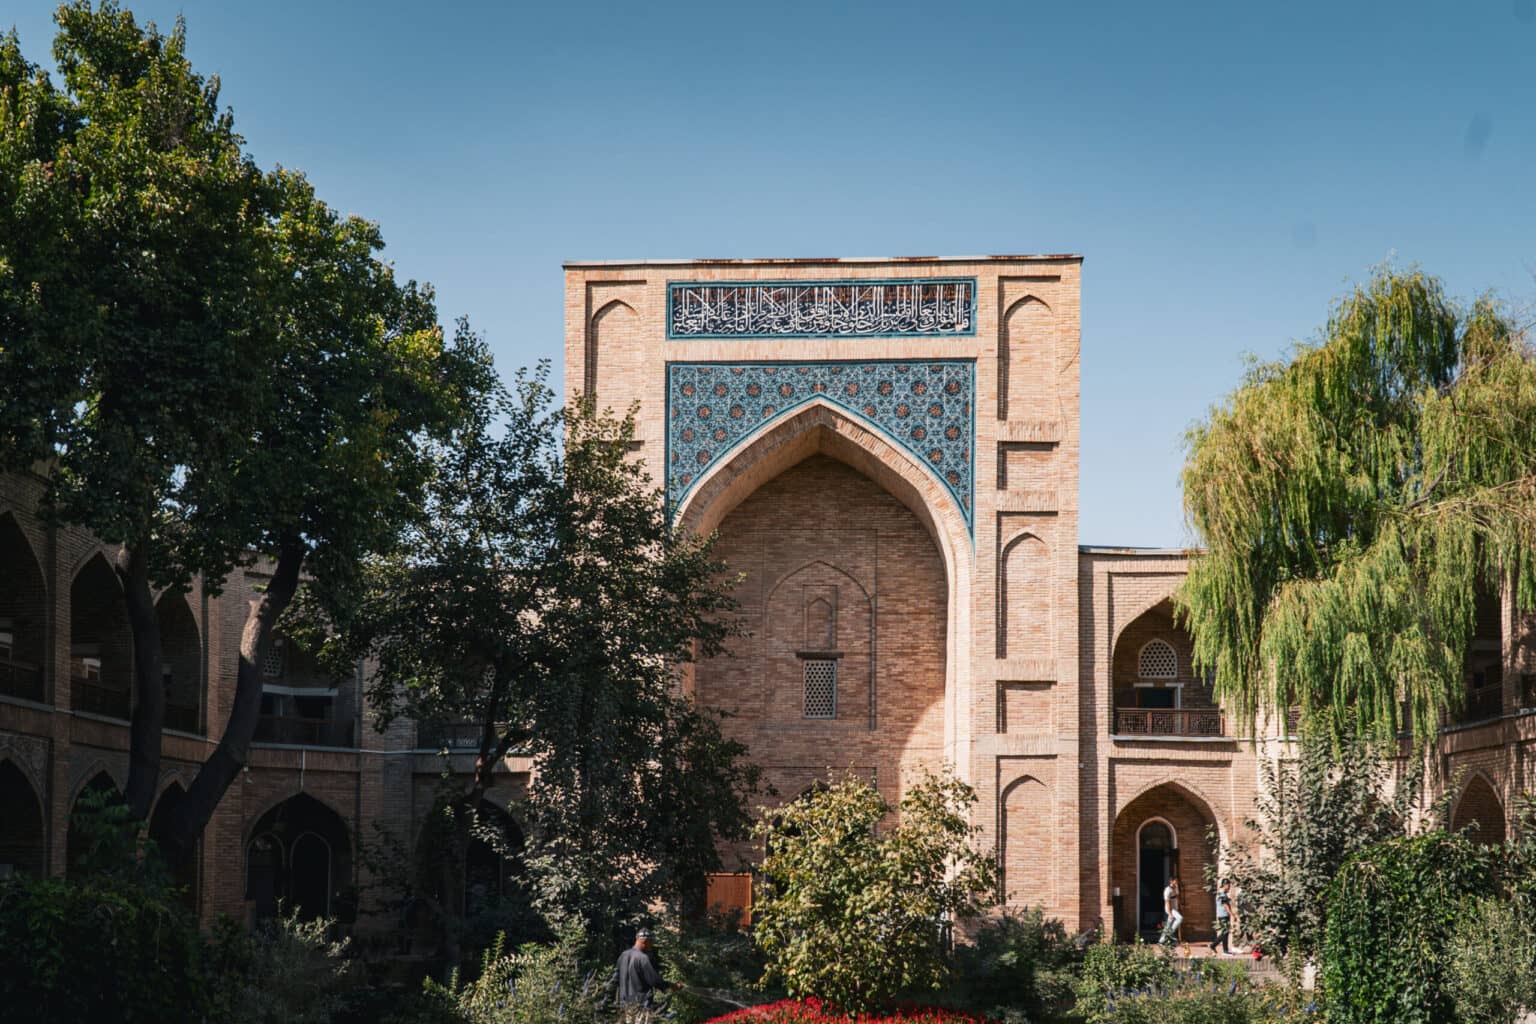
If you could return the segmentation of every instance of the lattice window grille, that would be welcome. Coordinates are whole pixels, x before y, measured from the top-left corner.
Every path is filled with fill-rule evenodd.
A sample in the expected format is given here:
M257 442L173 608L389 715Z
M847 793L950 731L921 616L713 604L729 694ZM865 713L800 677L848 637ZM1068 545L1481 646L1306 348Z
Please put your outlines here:
M263 677L271 679L280 678L284 675L284 658L286 645L282 637L273 637L262 657L261 670Z
M1177 658L1173 647L1164 640L1153 640L1142 648L1139 655L1138 676L1145 679L1172 679L1177 677Z
M833 660L805 660L803 664L804 684L804 717L810 719L832 719L836 718L837 662Z

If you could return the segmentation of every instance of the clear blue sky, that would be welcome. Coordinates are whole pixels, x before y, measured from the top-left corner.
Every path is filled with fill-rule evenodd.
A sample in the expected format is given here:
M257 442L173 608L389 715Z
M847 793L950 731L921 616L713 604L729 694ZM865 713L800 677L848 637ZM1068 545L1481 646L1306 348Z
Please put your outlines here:
M1316 331L1334 297L1386 257L1421 265L1463 298L1491 289L1521 308L1536 299L1536 0L1223 4L713 3L226 3L141 1L129 6L166 27L184 11L196 67L222 76L226 101L258 162L305 169L331 204L379 221L400 271L435 283L445 321L466 313L488 336L503 370L562 354L562 259L1081 252L1084 256L1082 543L1172 545L1186 542L1177 480L1183 430L1237 383L1245 351L1271 357ZM17 26L27 54L48 61L51 4L12 0L0 18Z

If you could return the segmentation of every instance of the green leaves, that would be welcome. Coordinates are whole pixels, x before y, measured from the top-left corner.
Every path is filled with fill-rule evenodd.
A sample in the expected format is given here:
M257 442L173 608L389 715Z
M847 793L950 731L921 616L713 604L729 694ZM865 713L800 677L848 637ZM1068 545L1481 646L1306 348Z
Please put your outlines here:
M1426 742L1463 699L1462 670L1472 631L1474 593L1494 593L1513 579L1523 608L1536 607L1536 584L1529 573L1536 548L1536 365L1507 320L1486 300L1463 312L1446 299L1438 282L1420 273L1385 270L1336 306L1319 341L1298 347L1290 362L1254 366L1241 388L1190 432L1183 480L1188 520L1207 551L1195 560L1180 596L1180 613L1194 637L1196 662L1214 671L1216 694L1232 712L1253 722L1261 711L1300 706L1304 723L1336 737L1367 736L1386 741L1407 729Z
M817 996L850 1013L876 1009L901 993L938 990L949 973L944 947L945 928L956 919L974 917L990 902L996 886L995 861L975 850L967 812L976 799L974 791L951 774L925 773L902 797L897 824L881 835L877 826L893 810L876 789L852 775L766 814L756 830L768 847L754 906L753 937L769 960L764 982L782 982L792 997Z

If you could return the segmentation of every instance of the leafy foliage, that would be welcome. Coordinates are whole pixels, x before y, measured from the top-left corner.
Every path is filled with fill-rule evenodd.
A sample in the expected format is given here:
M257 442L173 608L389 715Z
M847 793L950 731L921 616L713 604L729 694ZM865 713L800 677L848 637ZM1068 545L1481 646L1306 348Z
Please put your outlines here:
M0 965L0 1003L9 1019L45 1021L199 1022L209 1007L209 992L203 976L201 945L196 927L168 891L105 875L82 882L21 878L0 882L0 943L7 952Z
M679 1024L693 1024L718 1014L723 1007L765 1003L783 996L781 991L758 987L765 968L764 959L748 932L737 929L732 921L714 920L703 928L682 928L666 926L652 929L659 934L659 960L664 976L679 986L669 992L669 1007Z
M941 1001L1001 1021L1042 1021L1071 1005L1075 973L1082 954L1059 920L1046 918L1039 908L1031 908L1019 914L1007 913L981 923L968 943L956 944L951 982Z
M344 662L366 654L378 664L368 691L382 729L397 717L471 723L478 734L476 768L461 796L473 806L493 783L495 769L512 750L534 758L533 783L519 810L528 842L524 858L544 906L579 912L602 937L620 920L641 914L649 903L699 889L718 861L716 839L741 838L748 824L744 799L756 788L757 770L743 762L744 747L723 737L718 717L683 697L677 681L680 664L717 653L735 628L727 586L705 540L671 532L660 493L628 452L635 424L598 414L586 403L557 411L544 366L472 406L462 431L430 448L433 465L424 511L396 551L370 564L368 595L337 648Z
M295 908L251 932L224 916L216 924L208 947L208 969L215 1019L234 1024L329 1024L346 1004L349 992L361 982L357 962L350 958L349 943L332 939L335 922L325 918L301 921Z
M987 1024L985 1019L943 1008L911 1007L888 1013L863 1013L851 1015L836 1009L814 997L785 1000L736 1011L710 1020L707 1024Z
M1536 1006L1536 937L1514 904L1506 901L1487 898L1467 901L1458 914L1449 943L1446 987L1455 1006L1456 1020L1465 1024L1514 1024L1523 1018L1526 1007Z
M1294 951L1303 959L1315 958L1322 939L1327 910L1324 894L1333 878L1351 857L1374 844L1406 833L1413 805L1421 790L1419 772L1411 766L1398 778L1393 759L1363 742L1348 742L1335 746L1321 736L1304 737L1297 760L1265 759L1253 817L1245 823L1250 838L1228 844L1223 851L1223 876L1231 880L1243 930L1263 950L1279 953Z
M1170 953L1162 947L1145 944L1139 941L1130 945L1118 945L1105 941L1090 946L1086 951L1081 971L1075 986L1076 993L1075 1014L1091 1024L1113 1020L1115 1001L1132 993L1166 988L1173 983L1175 974Z
M1108 998L1098 1019L1106 1024L1282 1024L1287 1021L1299 1024L1316 1019L1317 1007L1302 993L1285 985L1255 985L1249 982L1233 962L1212 960L1196 964L1192 969L1175 971L1169 980L1138 988L1130 986Z
M901 798L897 823L882 833L877 826L893 810L877 790L852 774L767 815L757 828L768 849L760 870L765 883L754 905L753 937L767 958L766 983L782 982L792 996L816 996L848 1011L870 1012L901 993L938 991L949 973L944 931L949 922L977 915L995 891L995 860L974 849L975 830L967 818L976 793L953 775L925 773Z
M1463 700L1463 663L1474 626L1473 595L1514 579L1519 606L1536 609L1536 363L1508 320L1487 300L1463 312L1430 276L1386 269L1337 305L1317 342L1299 346L1290 361L1254 365L1240 388L1189 434L1183 482L1187 515L1206 553L1194 560L1180 595L1181 614L1194 637L1196 662L1215 671L1215 692L1227 708L1253 722L1261 709L1301 708L1304 726L1339 736L1372 736L1386 741L1408 728L1427 743L1444 712L1458 710Z
M583 928L572 918L557 925L557 941L547 945L527 944L511 955L505 952L504 937L498 937L484 954L477 978L472 983L462 984L456 968L445 986L428 978L423 987L427 1006L452 1015L441 1019L480 1024L597 1024L604 991L595 969L583 968L582 955L587 943ZM424 1020L435 1020L429 1008Z
M1431 1024L1452 1019L1454 1007L1448 980L1447 950L1465 899L1489 893L1492 881L1485 853L1465 837L1437 830L1416 836L1388 840L1361 852L1346 863L1326 894L1329 905L1321 962L1320 979L1330 1024Z

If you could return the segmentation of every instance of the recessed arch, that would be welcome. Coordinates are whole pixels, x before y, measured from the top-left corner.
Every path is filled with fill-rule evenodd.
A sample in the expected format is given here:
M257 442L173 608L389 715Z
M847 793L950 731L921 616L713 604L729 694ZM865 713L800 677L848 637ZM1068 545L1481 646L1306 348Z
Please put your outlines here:
M998 658L1051 658L1054 646L1054 612L1050 579L1050 553L1047 543L1035 532L1026 530L1011 538L1003 548L999 560L997 654Z
M46 698L47 625L48 591L47 582L29 539L12 512L0 513L0 693L42 703Z
M1485 772L1477 770L1466 781L1456 799L1451 811L1451 827L1454 832L1470 827L1472 839L1482 845L1497 846L1504 842L1506 835L1506 818L1499 792Z
M301 792L275 804L252 823L245 846L246 878L246 898L254 903L257 919L275 916L279 903L295 908L303 919L343 914L337 899L351 884L352 839L345 817L307 792Z
M84 862L93 853L92 830L100 827L101 822L89 822L82 819L82 801L88 794L98 794L106 798L109 803L122 800L121 789L111 775L104 769L89 777L72 798L68 829L66 837L66 873L68 877L79 877L87 866Z
M85 559L72 579L70 593L70 688L72 709L124 720L130 716L132 689L132 639L122 587L115 571L102 553L98 551Z
M642 342L639 314L629 302L616 298L602 305L592 316L588 326L587 345L586 388L589 397L602 409L611 395L627 393L634 385L624 380L625 371L634 367L643 354L638 347ZM624 413L625 409L619 408L615 412Z
M165 727L193 733L200 732L200 711L203 690L202 649L201 632L185 593L167 590L156 603L156 615L159 628L162 656L162 671L166 698Z
M1222 818L1214 811L1215 805L1186 780L1166 778L1145 784L1116 815L1111 837L1110 885L1121 890L1122 898L1115 926L1123 939L1155 931L1162 914L1162 889L1168 877L1178 877L1184 891L1180 906L1186 920L1184 934L1188 939L1210 935L1214 926L1214 912L1208 901L1194 896L1203 886L1207 871L1216 868L1215 850L1209 838L1213 832L1219 845L1225 834ZM1167 830L1171 847L1166 850L1146 844L1147 827L1154 824Z
M41 798L25 772L10 757L0 757L0 833L0 870L40 877L46 873L46 834Z
M1043 908L1055 885L1055 844L1056 812L1053 789L1047 782L1033 774L1027 774L1011 782L1003 791L999 800L1001 851L1001 888L1005 903Z
M1001 318L1002 334L999 345L998 419L1003 420L1049 420L1058 418L1060 413L1056 376L1056 333L1053 312L1044 300L1033 294L1025 294L1010 304Z
M198 902L199 886L198 867L202 842L200 835L192 850L174 850L166 840L174 815L186 797L186 789L180 778L172 777L162 788L152 809L149 820L149 836L157 845L175 886L181 890L184 903L195 912Z

